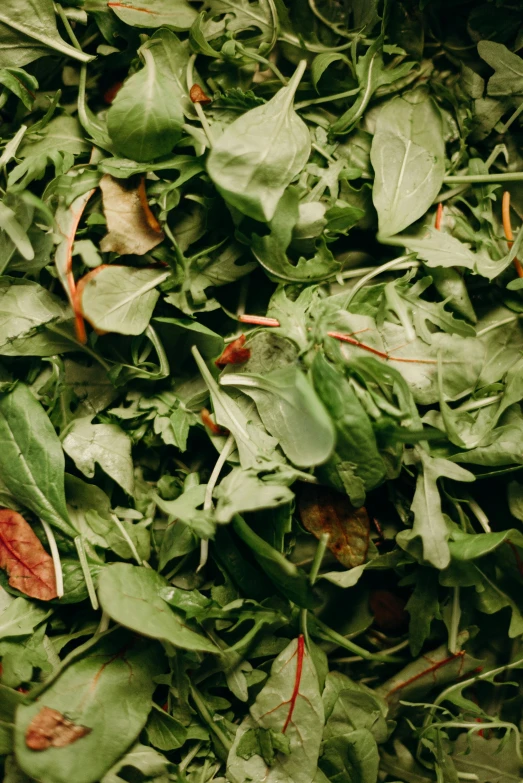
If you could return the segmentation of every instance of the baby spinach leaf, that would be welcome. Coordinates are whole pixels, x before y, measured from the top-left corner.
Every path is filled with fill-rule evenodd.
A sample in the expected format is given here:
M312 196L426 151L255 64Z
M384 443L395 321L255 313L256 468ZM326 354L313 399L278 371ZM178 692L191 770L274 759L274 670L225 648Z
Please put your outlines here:
M239 727L227 761L228 775L238 783L246 783L250 780L264 780L271 783L290 779L295 783L311 783L316 770L324 718L324 714L315 667L301 637L289 644L273 663L268 681L258 695L247 716ZM238 754L238 747L246 732L256 728L270 730L283 735L288 741L289 753L277 753L271 766L258 754L245 758Z
M223 375L221 385L234 386L241 389L254 400L263 423L271 435L276 438L289 460L299 467L307 467L325 462L331 454L335 444L335 435L333 426L323 404L299 369L295 365L270 372L263 376L248 373ZM307 428L303 427L303 418L307 418Z
M250 110L229 125L213 146L207 162L207 172L224 199L242 213L262 222L269 222L274 216L278 203L286 188L303 168L310 154L310 137L307 127L294 111L292 104L296 90L305 69L305 62L301 62L287 85L278 91L274 97L264 105Z
M139 50L144 62L144 67L129 78L117 95L107 115L107 125L109 134L116 150L121 154L138 161L148 161L170 152L180 137L183 117L179 96L172 94L172 71L168 69L162 44L163 39L150 38ZM166 94L170 94L170 100L165 100Z
M40 0L36 3L31 0L5 0L0 11L0 67L22 66L46 55L57 53L71 57L82 62L89 62L93 56L80 51L63 40L58 32L52 0Z
M103 265L93 270L82 279L79 286L79 293L83 315L97 329L124 334L141 334L147 327L160 294L155 288L169 277L169 272L143 268L136 268L113 265Z
M16 713L15 746L17 761L27 774L54 783L67 783L73 778L80 783L95 783L109 770L135 739L145 724L150 708L150 700L155 687L154 678L163 671L163 661L159 649L144 640L137 640L126 634L116 634L99 642L90 654L70 666L58 678L33 704L19 706ZM55 710L86 730L86 734L67 746L49 746L37 752L28 747L27 740L31 725L45 708ZM126 693L126 709L121 710L120 697L123 687Z
M153 569L115 562L100 573L98 590L101 606L114 621L142 635L164 641L182 649L214 653L219 652L214 644L196 630L192 629L182 617L174 611L169 606L158 594L161 588L168 586L168 582Z
M130 26L141 28L154 28L166 26L176 30L188 30L197 16L196 11L184 0L140 0L122 3L109 0L108 5L121 21Z
M379 113L371 150L371 159L375 174L373 190L373 201L378 213L380 235L385 237L396 234L423 216L440 190L445 170L445 149L441 114L431 97L421 89L400 97L394 98L385 105Z
M0 638L10 638L29 635L50 616L50 611L40 607L22 597L18 597L4 609L0 614Z
M75 536L76 532L69 521L65 503L64 484L64 456L60 442L50 421L42 406L34 397L26 385L19 383L10 392L0 394L0 471L3 483L17 500L51 525L56 527L69 536Z
M487 85L487 91L489 95L498 96L523 95L523 59L512 52L504 45L491 40L480 40L478 44L478 52L481 58L487 62L496 72L490 78Z

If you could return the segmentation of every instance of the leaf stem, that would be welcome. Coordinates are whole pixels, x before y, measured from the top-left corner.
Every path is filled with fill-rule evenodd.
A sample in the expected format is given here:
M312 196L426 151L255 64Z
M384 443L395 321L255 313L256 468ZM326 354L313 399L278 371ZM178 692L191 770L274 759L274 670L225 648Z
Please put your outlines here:
M322 621L315 617L313 625L316 629L317 635L324 640L335 644L354 653L364 659L390 663L401 663L401 659L388 655L380 653L374 653L370 652L349 640L326 625Z
M212 495L222 469L235 444L235 439L231 433L227 439L218 459L215 464L207 485L204 498L203 510L208 511L212 509ZM208 559L209 543L208 539L202 539L200 545L200 561L196 570L197 574L205 565Z
M450 626L448 647L450 652L455 655L458 651L458 641L457 643L461 615L460 598L460 586L453 587L452 610Z
M95 589L87 559L82 537L79 535L74 538L74 540L87 589L93 610L97 611L99 609L99 605Z
M397 266L412 258L412 254L406 254L398 257L377 267L360 279L354 286L349 293L347 298L345 301L342 309L348 309L349 305L357 293L372 279L382 273Z
M193 104L196 112L211 148L213 147L214 141L211 128L204 111L200 103L198 102ZM193 76L193 69L195 60L197 55L194 52L189 59L187 66L186 74L187 90L190 91L194 83Z
M303 109L309 106L320 104L353 96L360 92L361 86L347 91L327 96L322 96L317 98L299 102L294 105L295 110Z
M46 328L77 345L78 349L83 351L93 357L103 368L107 372L111 371L111 366L99 355L87 345L82 343L66 332L62 331L60 328L53 324L47 324Z
M230 752L232 745L231 741L214 720L201 694L193 684L190 684L190 691L196 707L201 717L207 725L211 732L215 734L216 737L223 746L226 752Z
M56 590L58 598L63 598L64 592L63 573L59 553L54 534L50 526L44 519L40 519L43 528L47 538L51 552L55 574Z
M115 514L111 514L111 517L118 528L122 536L125 540L128 545L132 555L135 559L138 565L141 566L143 563L142 559L141 559L134 543L125 529L122 523Z
M83 50L62 7L59 3L55 3L55 9L59 16L74 47L83 54Z
M489 183L512 182L523 181L523 172L500 172L493 174L461 175L451 175L443 177L443 184L460 184Z

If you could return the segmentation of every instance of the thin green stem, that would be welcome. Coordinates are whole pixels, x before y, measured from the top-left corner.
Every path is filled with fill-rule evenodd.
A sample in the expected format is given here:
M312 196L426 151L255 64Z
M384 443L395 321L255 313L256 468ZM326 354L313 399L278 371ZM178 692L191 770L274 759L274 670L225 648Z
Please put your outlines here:
M75 537L74 541L77 551L87 589L92 608L96 611L99 609L99 605L87 558L82 538L80 535Z
M111 370L111 366L87 345L83 344L77 340L72 335L61 329L56 324L47 324L46 327L50 331L63 337L76 345L78 349L83 351L88 354L98 362L107 373Z
M83 53L82 48L77 38L65 13L61 5L55 2L55 8L64 26L73 46L79 51Z
M236 43L236 47L239 52L250 59L251 59L264 65L271 70L285 87L289 80L284 76L275 64L268 59L247 49L237 42Z
M320 104L353 96L357 94L361 91L361 86L347 91L327 96L322 96L315 99L312 99L299 102L294 105L295 110L302 109L312 105Z
M448 647L451 654L456 655L458 651L458 644L457 642L461 615L460 598L460 588L458 586L453 588L452 610L450 627Z
M412 258L410 253L396 258L377 267L367 274L356 283L349 293L347 298L345 301L343 309L347 309L357 292L362 288L372 279L380 274L393 268Z
M216 737L223 746L227 753L231 750L232 743L225 733L223 732L221 728L214 720L202 696L195 686L191 684L190 689L191 695L198 712L212 733L214 733Z
M501 172L493 174L463 175L451 175L443 177L443 184L462 184L511 182L523 181L523 172Z
M197 102L193 104L208 141L210 149L213 147L214 141L212 131L202 107L200 103ZM193 74L194 63L197 55L194 52L189 59L187 66L186 74L187 90L190 91L194 83Z
M392 656L380 653L372 653L354 643L332 629L320 620L315 617L312 625L317 635L324 640L335 644L340 647L344 648L366 660L370 660L391 663L401 663L402 659Z
M523 99L511 116L503 126L499 130L500 133L503 134L507 131L523 110Z
M222 469L227 459L231 453L235 445L234 435L230 434L215 464L207 485L204 499L203 510L209 512L212 508L212 495ZM200 545L200 561L197 570L198 573L205 565L208 559L209 543L208 539L202 539Z
M138 565L142 566L143 562L141 559L134 543L125 529L123 525L116 515L112 513L111 517L118 528L122 536L126 542L130 550L132 555L135 559Z

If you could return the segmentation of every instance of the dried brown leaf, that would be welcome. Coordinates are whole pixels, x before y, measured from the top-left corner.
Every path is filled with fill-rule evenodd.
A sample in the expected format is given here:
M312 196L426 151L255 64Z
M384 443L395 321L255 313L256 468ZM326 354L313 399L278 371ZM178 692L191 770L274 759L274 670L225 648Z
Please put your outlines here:
M325 533L329 534L328 548L342 564L348 568L352 568L365 562L368 548L370 524L365 507L356 509L352 506L347 496L323 486L303 485L298 497L299 510L303 526L310 532L319 539Z
M164 238L163 232L152 227L142 203L140 196L140 187L131 186L127 180L118 180L106 174L101 178L100 187L102 191L104 211L107 222L108 234L101 240L100 247L103 252L115 252L121 255L133 254L143 255L162 242Z
M212 99L204 93L203 89L196 83L192 85L189 93L191 101L194 103L206 104L210 104L212 101Z
M47 707L43 707L32 720L26 730L25 741L28 748L35 751L42 751L52 747L58 748L70 745L90 733L92 729L82 726L76 725L57 710Z
M7 509L0 509L0 567L8 573L10 586L31 597L46 601L57 597L55 572L52 558L45 550L29 524L20 513Z

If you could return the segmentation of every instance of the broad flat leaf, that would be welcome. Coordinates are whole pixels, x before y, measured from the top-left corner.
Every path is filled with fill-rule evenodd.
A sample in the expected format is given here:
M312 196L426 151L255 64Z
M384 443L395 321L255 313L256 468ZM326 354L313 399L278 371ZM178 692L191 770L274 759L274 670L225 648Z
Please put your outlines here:
M487 91L489 95L498 96L523 95L523 62L522 58L508 49L505 45L489 40L481 40L478 44L478 52L481 58L487 62L496 72L490 78L487 85Z
M183 114L179 97L171 93L171 73L166 67L160 41L150 38L139 50L144 62L144 67L139 71L128 78L114 100L107 114L107 127L114 146L120 154L138 161L148 161L170 152L180 137L183 123ZM158 47L159 56L156 60L156 47ZM167 101L165 95L171 96Z
M45 153L57 150L63 153L68 152L75 156L84 153L89 153L90 146L86 139L79 121L66 113L53 118L41 131L26 139L20 147L19 156L24 159L37 157Z
M32 633L36 627L46 620L50 616L51 612L38 606L22 597L18 597L7 606L0 614L0 638L6 638L22 636L26 636Z
M311 143L307 127L294 111L292 102L304 69L299 66L287 86L283 87L272 99L262 106L252 109L230 124L214 145L207 161L208 174L225 200L244 214L267 223L273 218L278 203L286 188L305 166L310 153Z
M29 280L3 276L0 280L0 354L10 356L28 355L47 356L75 348L70 341L45 329L47 324L59 323L71 317L70 311L59 298L50 293L37 283Z
M335 435L332 422L323 404L302 372L295 366L275 370L262 376L248 373L238 374L227 374L222 377L220 384L239 388L254 400L263 423L271 435L277 439L282 449L291 462L300 467L307 467L323 463L330 456L335 444Z
M312 783L315 775L324 721L324 712L315 667L305 647L303 636L289 644L273 663L269 679L250 708L250 713L239 726L227 763L228 774L237 783L262 780L266 783ZM261 756L255 754L246 760L237 755L237 748L243 736L249 730L257 727L283 733L289 741L290 751L288 755L280 753L276 756L273 766L269 768Z
M354 509L347 496L325 487L304 484L300 489L298 496L298 505L301 521L305 528L319 539L325 533L329 534L328 547L338 560L348 569L362 564L366 559L369 542L369 519L365 508Z
M187 737L187 730L183 724L153 703L151 712L145 729L149 742L156 748L163 751L170 751L182 747Z
M441 499L436 481L442 477L464 482L470 482L475 480L475 476L467 470L463 469L444 459L430 457L426 452L419 450L420 459L419 470L414 497L412 502L411 509L414 514L414 524L411 531L402 531L398 536L398 543L403 546L413 539L420 536L423 546L423 559L436 568L443 569L447 567L450 561L450 552L448 543L449 531L441 509Z
M427 94L421 90L392 99L380 110L371 149L371 160L375 173L373 192L373 201L378 213L380 234L386 236L395 235L426 213L440 189L445 171L445 152L442 119L438 108Z
M456 682L459 677L463 677L477 667L480 662L464 651L454 654L450 654L447 645L445 644L409 663L399 672L376 689L376 695L382 698L389 706L389 716L393 717L397 710L400 700L413 701L421 701L434 687ZM463 644L468 638L468 632L462 632L458 637L458 643Z
M136 27L155 28L165 25L176 30L188 30L197 17L197 12L184 0L127 0L120 2L109 0L108 5L123 23Z
M377 744L371 732L367 729L359 729L332 737L323 744L323 751L320 761L320 767L330 781L334 780L340 783L351 783L356 780L360 783L373 783L377 780L379 764L379 756Z
M64 457L61 445L52 424L40 403L36 401L26 385L18 384L10 393L0 395L0 473L3 483L17 500L51 525L55 526L68 536L75 536L76 532L69 522L65 503L64 486Z
M128 435L116 424L92 424L89 416L74 420L65 434L62 445L64 450L73 460L79 470L91 479L95 474L95 463L99 464L103 471L117 482L128 494L132 496L134 486L133 465L131 454L131 441Z
M182 107L184 114L190 118L195 118L196 114L193 103L189 95L187 83L187 68L190 52L187 42L183 42L171 31L174 25L170 24L170 29L162 28L152 35L149 42L154 45L154 53L155 59L169 83L169 95L175 95ZM166 0L169 4L169 9L176 9L175 14L179 22L181 18L178 6L179 0L175 0L174 8L170 0ZM195 83L198 83L198 76L194 74ZM190 8L191 14L195 12ZM195 163L194 157L191 163Z
M162 659L159 649L144 640L138 640L123 634L116 634L101 641L90 654L66 668L54 683L33 703L19 706L16 716L15 733L15 745L17 761L25 772L32 777L52 783L69 783L73 779L78 783L95 783L109 770L136 738L146 721L155 684L153 678L162 672ZM37 716L41 716L44 709L56 711L76 726L89 731L65 747L50 746L37 752L28 747L27 741ZM121 694L125 689L125 709L122 710Z
M156 269L146 268L136 268L113 265L103 265L88 273L78 284L78 294L83 315L95 328L104 331L135 335L143 333L148 325L159 296L156 287L166 280L170 273Z
M500 745L500 740L494 737L488 738L477 733L469 734L461 733L454 746L453 760L458 772L474 775L476 780L480 783L520 783L523 776L523 765L518 757L515 745L517 738L511 736L506 744Z
M8 573L10 586L31 597L41 600L50 600L57 597L55 572L52 558L46 551L28 523L21 515L8 509L0 509L0 567Z
M107 222L108 234L100 241L100 249L104 252L113 252L123 255L131 254L138 255L143 255L163 241L164 235L162 231L154 230L149 224L139 194L139 187L130 186L127 180L117 180L106 173L99 182L102 193L104 212Z
M101 606L114 621L123 625L140 634L165 641L183 649L214 653L219 651L210 640L188 626L183 616L176 613L158 594L160 589L168 586L168 582L153 569L121 563L116 563L105 568L100 574L98 592Z
M64 41L58 33L52 0L3 0L0 10L0 67L22 66L36 59L54 52L85 62L92 60L94 56L83 53Z
M503 542L508 541L523 549L523 535L519 530L513 529L503 531L494 533L484 533L473 535L462 533L453 533L453 539L449 545L453 559L466 561L473 560L486 555L498 548Z

